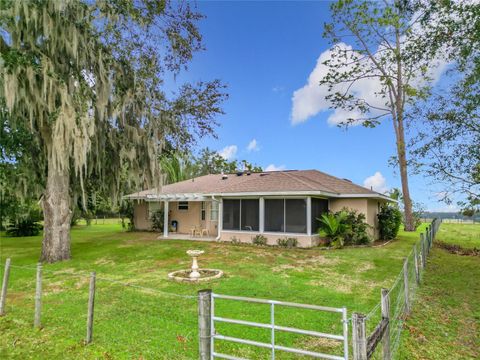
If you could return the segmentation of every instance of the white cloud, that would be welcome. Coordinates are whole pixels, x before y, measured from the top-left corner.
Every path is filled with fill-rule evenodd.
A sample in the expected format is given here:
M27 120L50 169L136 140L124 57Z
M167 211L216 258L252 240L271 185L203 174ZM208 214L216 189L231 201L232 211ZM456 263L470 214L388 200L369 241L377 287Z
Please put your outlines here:
M247 147L247 149L249 152L254 151L258 151L259 149L258 143L256 139L254 137L249 143Z
M371 189L380 193L385 193L390 189L388 189L385 177L379 172L378 171L373 175L371 176L366 178L363 183L364 187Z
M273 164L269 164L265 169L266 172L273 171L281 171L286 169L286 167L285 165L281 165L277 166Z
M226 160L230 160L234 158L236 156L238 149L239 148L235 145L230 145L228 146L227 146L218 152L218 154Z
M322 63L329 60L336 66L339 71L348 71L353 69L354 64L345 65L341 58L332 58L332 52L334 48L332 47L320 54L315 67L309 76L306 84L301 88L293 92L292 99L291 122L295 125L306 121L310 118L322 112L331 110L330 108L331 104L325 98L329 93L327 85L320 86L320 80L324 78L328 72L328 67ZM380 94L382 86L378 78L374 77L357 80L350 88L348 92L354 95L358 98L364 99L370 106L385 108L385 101ZM336 125L349 119L359 119L363 116L357 111L348 111L335 108L326 121L331 125ZM436 83L440 78L448 65L445 61L438 60L435 65L430 68L428 76L432 79L432 84ZM348 83L334 87L333 91L346 92ZM352 50L351 46L344 43L340 43L336 45L343 50ZM412 83L413 86L425 85L425 81L423 77ZM383 112L373 109L370 115L378 115ZM351 125L361 125L360 121Z
M284 86L277 85L279 86L274 86L272 89L272 91L276 93L282 92L286 89L285 88Z

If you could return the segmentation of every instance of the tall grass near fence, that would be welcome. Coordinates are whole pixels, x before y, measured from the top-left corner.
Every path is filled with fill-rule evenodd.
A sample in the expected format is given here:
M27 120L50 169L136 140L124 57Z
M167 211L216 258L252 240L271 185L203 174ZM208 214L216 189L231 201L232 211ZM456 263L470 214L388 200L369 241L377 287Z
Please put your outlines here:
M397 354L402 330L406 316L410 313L415 297L416 292L422 281L424 271L427 266L427 259L437 232L442 221L435 218L427 228L425 233L420 233L420 240L414 244L412 249L404 261L402 270L398 275L392 286L388 289L382 289L377 305L366 315L358 313L353 313L352 330L353 339L352 343L354 360L380 359L385 360L395 359Z

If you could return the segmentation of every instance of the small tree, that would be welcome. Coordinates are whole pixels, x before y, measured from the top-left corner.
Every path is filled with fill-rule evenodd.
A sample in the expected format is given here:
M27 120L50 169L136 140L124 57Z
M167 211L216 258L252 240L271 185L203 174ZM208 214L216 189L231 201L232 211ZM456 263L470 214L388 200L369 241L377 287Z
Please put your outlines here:
M332 22L325 25L324 36L332 42L331 58L323 62L327 69L327 74L320 80L320 84L328 87L329 93L326 97L334 108L348 112L351 116L342 121L341 125L347 126L360 123L367 127L375 127L384 119L391 119L394 131L398 164L401 180L405 214L405 227L408 232L415 229L409 188L405 134L405 115L407 106L417 99L427 98L428 92L429 69L436 63L425 55L418 46L415 28L425 16L424 12L417 13L411 2L398 0L381 2L372 0L355 1L351 0L339 0L331 5ZM375 89L366 99L353 90L354 86L366 81Z

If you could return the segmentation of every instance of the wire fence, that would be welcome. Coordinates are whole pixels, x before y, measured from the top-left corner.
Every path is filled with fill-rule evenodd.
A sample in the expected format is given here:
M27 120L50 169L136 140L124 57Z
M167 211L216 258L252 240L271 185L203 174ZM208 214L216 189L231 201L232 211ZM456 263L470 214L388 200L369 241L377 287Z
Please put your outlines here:
M354 313L352 322L353 344L352 342L354 360L380 359L389 360L397 358L401 335L406 316L411 312L417 290L423 279L423 274L427 264L427 258L440 225L442 221L435 218L427 228L425 233L420 234L420 240L414 244L412 249L404 261L402 270L396 278L392 286L388 289L382 289L379 301L368 314Z

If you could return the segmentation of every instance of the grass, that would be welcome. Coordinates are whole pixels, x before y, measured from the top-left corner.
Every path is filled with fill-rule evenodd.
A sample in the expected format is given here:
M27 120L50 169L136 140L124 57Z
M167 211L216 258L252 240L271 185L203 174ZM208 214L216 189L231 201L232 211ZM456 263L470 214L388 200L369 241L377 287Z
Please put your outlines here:
M0 358L21 359L198 359L196 292L203 288L212 288L215 292L223 294L264 298L337 307L347 306L350 316L353 311L367 313L379 300L380 289L391 285L402 267L402 261L418 238L418 233L401 233L397 240L382 247L349 248L338 250L268 248L209 242L157 240L157 234L145 232L125 232L117 222L75 227L72 232L72 260L44 266L45 271L42 322L44 327L40 330L32 329L33 317L35 267L40 251L41 237L17 238L2 237L1 242L1 261L10 256L14 265L33 267L32 269L12 268L6 315L0 319ZM276 313L277 324L341 334L340 317L313 311L278 308ZM166 279L168 272L189 267L190 263L185 251L192 248L204 249L205 253L200 259L200 266L224 270L227 276L214 282L198 285L171 282ZM219 316L269 323L269 307L264 305L251 305L219 299L216 305ZM314 351L341 354L341 344L335 341L319 340L294 334L278 333L277 340L281 345L295 346ZM89 272L95 270L98 276L95 312L94 342L86 347L84 343ZM220 333L269 343L269 330L247 328L237 325L217 327ZM265 359L269 353L260 349L218 341L219 351L238 356L254 359ZM299 358L278 352L278 359ZM155 291L124 286L120 283L155 289ZM428 271L435 271L433 265Z
M442 225L438 234L438 239L447 244L458 245L465 249L471 249L475 248L480 249L480 223L472 224L457 224L447 223Z
M419 288L411 316L407 320L402 337L400 359L480 359L480 256L463 256L451 253L438 247L434 247L428 261L427 270L424 274L423 283ZM437 235L437 240L454 245L459 245L466 248L480 247L480 224L473 225L461 224L442 224Z

